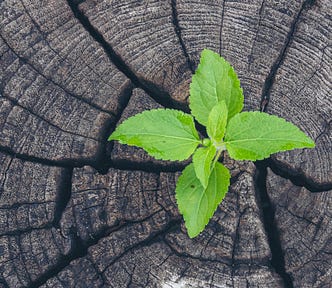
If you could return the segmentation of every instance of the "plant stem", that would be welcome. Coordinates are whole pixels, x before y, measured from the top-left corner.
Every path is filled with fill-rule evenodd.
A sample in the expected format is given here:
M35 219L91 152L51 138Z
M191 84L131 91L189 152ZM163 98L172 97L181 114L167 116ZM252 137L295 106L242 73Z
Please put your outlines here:
M214 169L215 165L219 158L223 150L224 151L223 149L222 149L218 149L212 164L212 168L211 171Z

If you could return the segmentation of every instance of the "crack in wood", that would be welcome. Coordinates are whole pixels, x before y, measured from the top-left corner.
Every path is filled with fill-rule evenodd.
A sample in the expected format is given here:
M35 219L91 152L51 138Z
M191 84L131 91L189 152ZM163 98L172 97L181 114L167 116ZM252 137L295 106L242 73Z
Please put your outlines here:
M102 239L109 236L109 235L126 227L137 223L141 223L145 221L154 216L157 212L145 218L138 221L131 221L121 220L111 227L107 227L92 235L88 240L84 240L79 237L76 230L73 228L71 231L70 236L72 240L72 245L71 249L68 254L59 256L61 257L56 264L51 267L28 285L27 288L36 288L41 286L47 282L50 279L54 277L64 269L69 266L71 262L77 259L84 257L88 255L88 249L98 243ZM177 228L180 224L180 220L171 220L165 227L165 228L152 234L146 239L135 244L131 246L119 255L113 260L109 264L104 270L105 270L110 266L120 259L126 254L134 249L148 246L154 243L162 238L166 234L173 230L175 225ZM103 271L99 271L95 271L98 272L102 275Z
M7 175L9 170L14 158L12 156L4 172L3 180L0 187L0 196L4 190L4 186L6 182L8 176Z
M222 34L224 18L225 10L225 4L226 0L223 0L222 5L222 9L221 20L219 34L219 55L222 55L222 44L223 46L222 39Z
M35 156L29 155L30 154L16 152L12 149L8 147L2 146L0 144L0 153L2 153L21 160L29 162L41 164L47 166L53 167L68 168L80 168L84 166L90 166L97 170L102 168L98 166L96 166L96 160L94 159L72 159L56 160L52 160ZM113 167L108 167L111 168Z
M177 36L182 50L185 57L187 61L187 64L193 75L195 71L193 62L191 60L189 55L185 44L182 37L182 29L179 24L178 14L177 9L177 0L171 0L172 14L172 24L173 22L175 32Z
M110 228L105 228L101 230L88 240L84 241L79 237L74 229L71 231L72 245L71 249L68 254L60 256L58 262L37 278L33 281L31 281L27 288L34 288L39 287L46 283L50 279L54 277L70 264L74 260L86 256L88 252L88 248L92 246L97 244L102 238L106 237L112 233L124 227L123 223L119 222L114 226Z
M315 0L305 0L302 5L299 11L295 17L292 23L284 44L278 56L275 60L273 64L267 77L266 77L262 91L260 106L260 111L266 111L268 104L270 100L270 96L273 84L274 84L277 73L280 67L283 63L288 50L292 41L301 17L303 12L311 8L315 4Z
M1 146L0 144L0 152L7 155L11 156L11 157L26 161L34 163L38 163L44 165L54 167L81 167L85 165L88 165L88 162L82 162L78 163L77 161L69 160L51 160L42 158L35 156L30 155L23 153L16 152L10 148L9 147Z
M230 265L230 261L219 259L209 259L205 258L202 256L195 256L188 253L182 252L180 252L173 247L172 243L168 242L170 241L166 239L168 238L164 238L163 241L172 252L173 254L180 258L186 258L191 259L197 261L209 263L214 263L223 264L228 266Z
M277 175L283 178L290 180L295 186L304 187L309 191L313 193L325 192L332 189L332 183L330 182L319 183L306 175L302 172L295 169L273 158L269 158L261 161L268 167Z
M79 8L77 1L70 0L66 0L71 10L76 18L95 41L100 44L103 49L110 60L120 71L130 79L135 86L142 89L154 100L161 105L168 108L179 109L188 112L189 110L188 105L179 102L171 98L169 94L160 87L150 81L141 78L136 75L130 68L120 55L116 53L112 46L106 40L102 34L91 23L89 19Z
M251 265L252 268L265 266L266 267L269 263L265 262L259 263L252 263L251 260L238 260L232 259L232 256L227 258L212 259L206 258L203 256L195 256L185 252L180 252L173 247L172 243L166 238L164 238L163 241L171 250L173 254L180 258L186 258L205 263L216 263L225 265L235 270L234 267L236 267L242 265Z
M236 227L234 240L232 249L231 260L231 278L233 287L235 287L234 278L235 274L235 270L238 263L237 262L235 258L235 255L237 242L239 242L239 232L241 221L241 219L248 209L248 207L244 209L241 211L237 221ZM239 195L237 192L237 206L239 206Z
M330 121L324 121L323 125L322 129L323 128L321 132L318 134L314 140L314 141L316 144L319 139L320 138L330 132L329 131L331 128L332 130L332 120L328 120Z
M267 235L268 241L272 256L271 261L271 265L279 276L283 279L284 284L286 288L294 288L293 281L291 275L287 273L285 265L284 252L282 248L278 228L275 222L275 210L270 200L269 196L267 192L266 182L267 176L267 167L266 162L258 161L254 163L256 167L255 180L255 187L258 203L262 212L262 218L265 231Z
M325 47L324 46L320 52L322 53L320 59L319 63L318 64L313 70L310 76L301 83L303 85L296 91L293 90L293 94L297 96L301 93L306 86L307 83L311 83L310 82L315 75L319 72L322 67L324 62L324 58L326 55L326 50L329 46L329 44L328 43ZM329 61L328 59L327 61Z
M60 228L60 221L69 201L70 201L72 192L72 182L73 168L69 169L64 169L61 176L61 182L59 186L58 191L59 191L56 197L56 203L54 211L54 216L52 224L54 228Z
M25 201L21 202L12 204L2 204L1 203L0 210L4 210L17 209L23 206L27 206L31 205L31 206L35 205L46 204L54 203L54 201Z
M121 94L119 105L119 110L115 118L108 121L108 123L105 123L104 127L101 132L101 143L97 152L96 161L93 167L101 174L107 174L108 170L113 166L111 158L111 152L113 148L113 143L108 142L108 138L111 133L115 130L117 125L120 120L122 115L130 100L133 92L133 87L134 89L132 82L126 87L124 88Z

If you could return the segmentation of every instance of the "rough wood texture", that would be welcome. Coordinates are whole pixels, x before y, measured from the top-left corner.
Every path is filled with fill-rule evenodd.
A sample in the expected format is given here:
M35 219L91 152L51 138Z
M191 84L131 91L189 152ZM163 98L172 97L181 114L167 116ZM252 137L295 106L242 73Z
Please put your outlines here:
M280 287L330 287L332 282L331 195L332 191L331 76L332 3L327 0L267 1L186 0L116 1L97 0L75 1L2 0L0 6L0 287ZM161 107L178 108L188 111L187 101L190 78L198 63L199 54L206 47L220 53L236 67L244 90L246 110L263 110L283 117L299 126L316 140L316 149L283 153L258 163L235 163L226 157L224 162L232 171L232 187L203 233L195 239L188 238L175 202L174 191L177 178L187 162L175 163L154 160L140 149L106 141L109 134L125 119L144 110Z
M294 280L294 287L307 287L309 282L314 284L310 287L330 287L332 280L332 259L331 255L332 251L332 197L331 190L318 193L312 193L303 187L294 186L290 181L276 175L269 169L267 181L267 191L275 211L275 221L280 233L281 246L285 254L286 271L291 274Z
M171 3L168 1L85 1L79 6L79 10L84 14L95 29L102 34L106 42L111 46L118 58L120 58L131 72L137 78L140 85L147 88L150 92L159 93L157 97L162 100L161 97L166 93L167 95L175 100L184 101L189 94L182 92L187 90L191 73L177 36L174 32ZM158 67L157 71L154 67Z
M30 2L18 1L1 1L1 35L0 39L1 69L1 77L0 144L1 149L24 155L63 162L67 160L93 160L103 139L101 131L107 128L121 107L126 96L124 91L130 82L110 61L101 48L84 29L74 17L70 9L65 1L46 1L45 5L40 5L39 1Z

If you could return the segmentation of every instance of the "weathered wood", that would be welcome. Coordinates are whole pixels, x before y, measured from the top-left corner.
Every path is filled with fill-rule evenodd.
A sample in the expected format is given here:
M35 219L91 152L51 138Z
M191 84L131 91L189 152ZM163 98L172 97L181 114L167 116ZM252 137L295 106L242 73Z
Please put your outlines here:
M180 101L185 101L188 96L188 90L191 73L186 59L184 55L173 25L172 10L170 1L120 1L100 1L88 0L79 5L79 8L89 20L98 32L102 34L105 39L111 46L117 55L124 61L128 68L139 80L141 84L160 94L159 98L163 97L161 91L168 93L175 100Z
M59 209L57 202L58 198L61 194L62 184L65 179L68 172L65 168L51 167L29 162L25 162L11 157L0 154L0 233L0 260L1 282L8 284L3 287L26 287L53 266L59 262L63 254L67 254L71 246L70 240L63 237L60 231L54 227L54 222Z
M18 0L5 0L0 2L0 287L329 287L332 281L331 200L332 179L331 106L331 22L332 6L329 0L263 1L187 0L152 1L60 0L56 1ZM139 112L160 107L188 109L189 81L198 62L200 51L205 48L217 51L234 65L244 89L246 110L263 110L283 117L299 126L317 142L316 149L281 153L262 163L233 162L224 156L224 162L232 171L232 187L203 233L195 239L189 239L176 205L174 191L177 178L188 161L180 163L157 161L138 148L107 142L107 137L119 123Z
M101 131L107 129L110 121L114 121L114 117L122 108L122 102L125 97L126 89L130 82L110 61L99 44L95 42L74 17L65 1L48 2L41 6L39 1L26 2L14 1L1 1L1 32L0 43L1 65L1 83L0 92L1 96L0 145L3 149L9 149L15 153L58 161L73 160L94 160L103 139Z
M181 28L183 41L190 56L192 61L197 65L200 53L204 48L208 48L220 53L225 58L232 63L239 75L245 96L245 109L254 110L259 109L264 82L268 75L274 62L287 40L287 35L294 18L301 8L302 1L226 1L222 0L216 1L200 1L178 0L176 6L178 13L179 25ZM200 13L192 13L192 11L200 11Z
M54 215L56 207L56 201L60 192L62 180L66 173L66 169L62 168L42 166L42 165L19 160L12 157L0 154L1 171L0 202L0 216L1 222L0 231L0 235L15 234L26 231L44 228L51 224L54 219Z
M218 278L218 285L231 284L236 287L246 283L255 287L266 284L272 287L282 287L282 281L269 266L270 251L261 220L260 212L256 202L253 177L253 164L233 169L232 175L238 178L218 211L204 233L195 240L188 239L184 227L178 225L180 216L175 206L174 191L176 177L171 173L158 174L136 171L120 171L112 168L107 175L99 175L90 167L74 170L72 195L61 220L61 228L67 238L74 231L84 243L97 242L87 250L84 260L76 261L65 269L66 273L73 274L81 263L95 268L85 271L91 275L85 276L89 279L101 277L105 287L123 287L130 282L132 286L159 287L172 287L177 282L194 286L199 284L201 288L207 285L214 285L213 278ZM44 287L50 287L58 281L52 278ZM99 241L95 240L101 235L105 236ZM57 279L64 277L61 272ZM193 270L202 269L199 273ZM229 163L233 168L235 163ZM242 194L237 193L240 189Z
M331 219L332 215L332 197L331 190L320 193L313 193L302 187L294 186L290 181L280 177L269 171L267 181L267 191L270 197L275 210L275 220L280 232L281 245L285 254L285 258L286 270L291 274L294 281L294 287L308 287L308 283L313 283L312 287L329 287L332 282L332 223Z
M107 175L99 175L92 167L86 167L81 169L74 169L72 184L72 191L70 200L67 206L61 223L62 229L65 234L71 232L71 227L75 227L76 233L84 240L88 240L90 233L92 236L105 227L110 227L118 225L118 223L140 221L162 211L156 200L156 192L158 189L159 174L150 173L139 171L129 171L110 169Z
M276 159L298 171L318 183L331 183L332 179L332 97L331 99L332 85L331 79L332 71L332 67L331 63L332 53L331 39L332 31L330 15L332 14L332 6L330 1L321 1L311 9L303 14L300 19L288 50L283 62L280 66L275 83L271 89L271 100L268 107L268 112L285 118L295 123L310 136L316 141L316 149L311 149L295 151L275 155Z

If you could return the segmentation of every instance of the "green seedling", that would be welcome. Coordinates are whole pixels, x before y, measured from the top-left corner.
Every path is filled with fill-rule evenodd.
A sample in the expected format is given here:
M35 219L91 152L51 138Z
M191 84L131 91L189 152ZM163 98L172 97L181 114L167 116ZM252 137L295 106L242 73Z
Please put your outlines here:
M192 79L189 98L191 115L178 110L170 109L156 109L145 111L126 120L116 128L108 140L117 140L123 144L131 145L143 148L146 152L157 159L182 161L192 156L192 163L185 168L178 180L176 187L176 198L180 213L183 215L189 237L196 237L204 228L227 193L230 183L230 171L218 161L223 151L227 151L229 157L238 160L259 160L269 157L272 153L300 148L315 148L315 142L297 127L284 119L262 112L242 112L244 99L243 92L238 78L232 66L224 59L212 51L205 49L201 54L200 63ZM209 138L201 139L195 127L194 119L205 127Z

